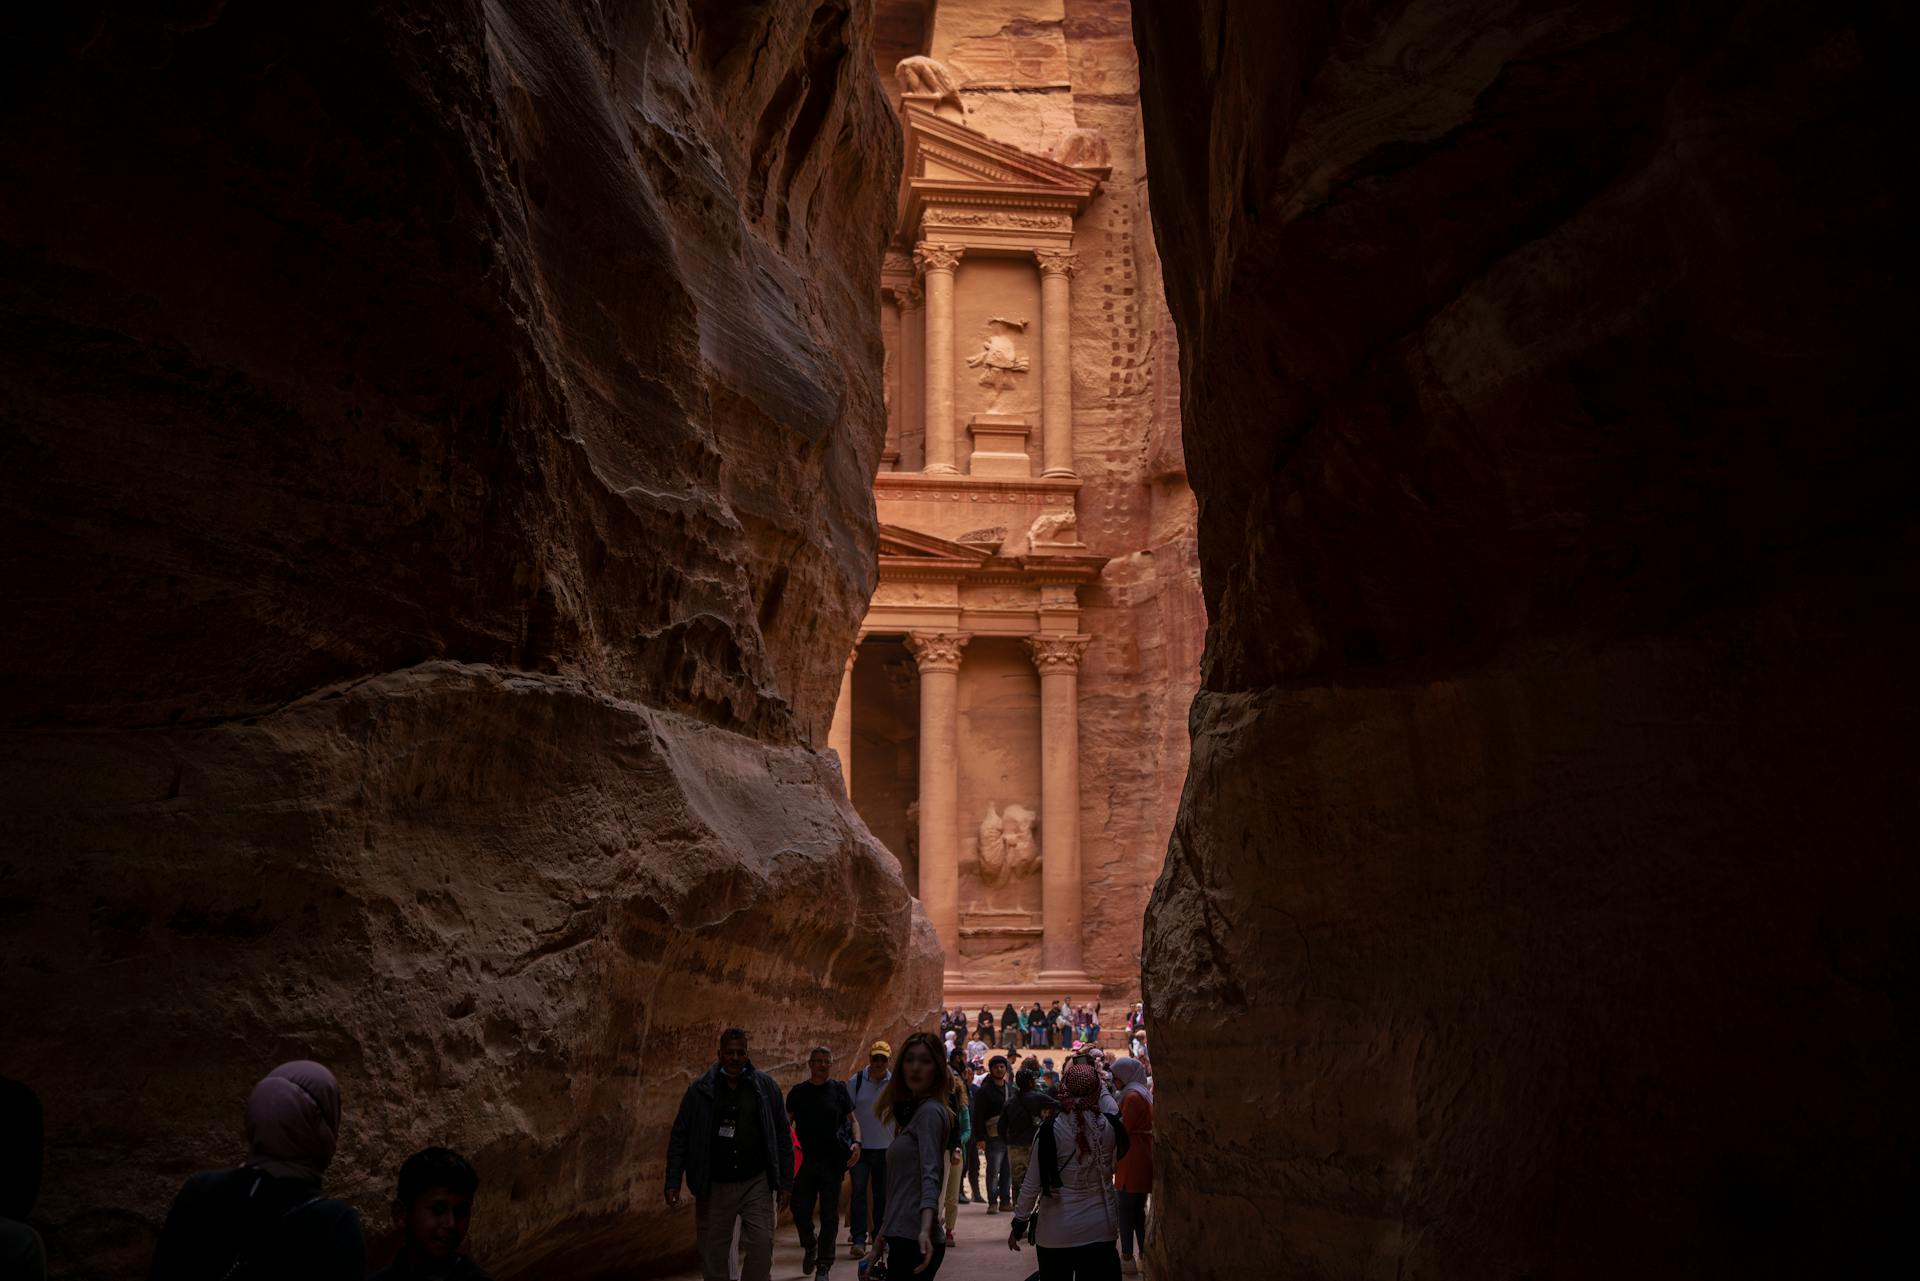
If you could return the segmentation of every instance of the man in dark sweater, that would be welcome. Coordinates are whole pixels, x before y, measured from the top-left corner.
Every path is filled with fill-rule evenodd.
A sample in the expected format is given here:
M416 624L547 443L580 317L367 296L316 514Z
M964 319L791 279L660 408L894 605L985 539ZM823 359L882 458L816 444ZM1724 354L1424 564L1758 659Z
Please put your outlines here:
M818 1281L826 1281L834 1258L843 1177L862 1151L852 1099L845 1083L831 1077L832 1055L830 1049L822 1045L809 1052L809 1079L795 1085L788 1093L786 1107L800 1142L801 1166L793 1181L793 1216L804 1254L802 1271L816 1273ZM819 1221L816 1235L814 1209L817 1202Z
M785 1207L793 1181L792 1132L783 1099L773 1078L754 1069L749 1059L747 1033L731 1027L721 1035L718 1062L687 1088L670 1135L664 1198L669 1207L678 1208L683 1176L695 1199L697 1241L704 1281L729 1281L729 1259L734 1222L741 1222L742 1281L769 1281L777 1212Z
M986 1197L989 1213L1011 1210L1013 1191L1009 1186L1008 1144L1003 1129L1003 1112L1007 1103L1008 1061L1004 1056L995 1056L989 1061L989 1077L979 1085L973 1105L973 1133L977 1138L984 1136L986 1167Z

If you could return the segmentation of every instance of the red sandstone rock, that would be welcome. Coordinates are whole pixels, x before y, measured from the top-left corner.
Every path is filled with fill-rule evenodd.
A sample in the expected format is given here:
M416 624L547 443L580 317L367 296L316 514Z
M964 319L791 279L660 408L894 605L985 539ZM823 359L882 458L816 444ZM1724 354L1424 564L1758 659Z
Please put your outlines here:
M1212 628L1185 805L1148 922L1146 966L1156 1064L1157 1248L1168 1277L1516 1278L1872 1275L1898 1251L1920 1129L1910 1097L1916 880L1908 841L1915 452L1905 214L1913 189L1891 105L1905 97L1893 10L1873 5L1136 4L1153 197L1170 301L1181 331L1187 440Z
M726 1022L756 1030L758 1060L791 1076L816 1040L847 1052L937 1004L938 951L887 853L864 832L815 753L873 573L872 476L882 434L874 295L899 143L871 65L865 5L694 3L592 9L419 3L366 15L349 6L211 6L164 21L109 13L18 35L0 130L4 527L12 600L4 615L2 1070L43 1093L51 1148L41 1215L60 1272L139 1276L156 1221L187 1171L236 1159L245 1088L278 1059L311 1054L340 1072L349 1124L335 1184L381 1229L394 1163L429 1140L470 1151L486 1179L475 1244L500 1277L620 1274L690 1242L690 1222L658 1208L666 1121Z

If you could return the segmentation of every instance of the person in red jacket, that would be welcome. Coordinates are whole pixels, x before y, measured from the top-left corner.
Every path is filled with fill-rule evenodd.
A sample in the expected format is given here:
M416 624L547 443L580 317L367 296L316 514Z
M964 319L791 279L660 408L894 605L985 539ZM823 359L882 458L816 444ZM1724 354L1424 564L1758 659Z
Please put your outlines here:
M1152 1094L1145 1065L1139 1060L1124 1056L1113 1061L1110 1072L1115 1085L1121 1088L1120 1118L1131 1143L1126 1154L1116 1162L1114 1179L1120 1213L1121 1268L1124 1275L1137 1275L1136 1248L1144 1250L1147 1202L1152 1188Z

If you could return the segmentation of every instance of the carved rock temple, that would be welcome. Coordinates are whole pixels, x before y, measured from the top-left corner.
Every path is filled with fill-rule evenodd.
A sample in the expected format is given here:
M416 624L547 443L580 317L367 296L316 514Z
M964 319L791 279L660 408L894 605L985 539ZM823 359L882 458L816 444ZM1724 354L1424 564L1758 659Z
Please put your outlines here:
M879 583L846 670L830 737L859 813L901 861L944 946L946 1002L975 1008L1043 995L1135 999L1140 919L1165 849L1186 760L1183 717L1194 688L1204 624L1178 433L1177 357L1146 221L1133 60L1125 24L1045 24L1011 37L996 6L966 3L881 5L879 55L894 93L905 152L894 235L881 278L887 434L874 492L880 525ZM1076 79L1091 79L1099 92L1076 96Z

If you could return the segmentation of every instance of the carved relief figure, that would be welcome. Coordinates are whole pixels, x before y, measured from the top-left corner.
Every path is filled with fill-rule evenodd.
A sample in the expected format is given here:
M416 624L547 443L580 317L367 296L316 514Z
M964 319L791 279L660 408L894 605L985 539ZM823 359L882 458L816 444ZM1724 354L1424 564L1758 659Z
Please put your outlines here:
M1004 813L998 812L991 804L981 824L978 848L979 876L990 888L1008 884L1035 871L1039 866L1040 858L1034 832L1036 814L1018 803L1008 805Z
M1029 529L1028 541L1031 546L1062 545L1077 545L1077 517L1074 511L1045 512L1035 519Z
M965 109L959 94L957 80L943 63L926 56L913 56L901 60L896 67L896 84L903 94L935 96L939 105L950 105L963 113Z
M1013 375L1027 373L1030 369L1030 358L1017 351L1011 334L1025 330L1026 321L994 317L987 322L990 333L979 352L967 359L967 366L981 370L979 384L991 393L981 413L998 413L1002 397L1014 387Z
M1108 168L1111 162L1109 143L1098 130L1087 128L1076 128L1065 135L1053 150L1053 159L1062 164L1078 168Z

